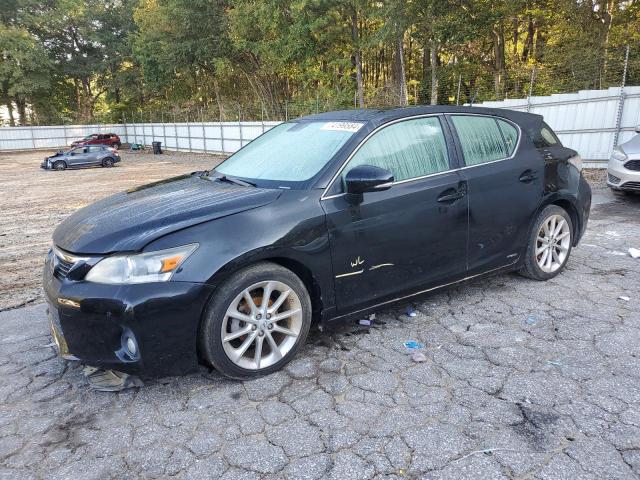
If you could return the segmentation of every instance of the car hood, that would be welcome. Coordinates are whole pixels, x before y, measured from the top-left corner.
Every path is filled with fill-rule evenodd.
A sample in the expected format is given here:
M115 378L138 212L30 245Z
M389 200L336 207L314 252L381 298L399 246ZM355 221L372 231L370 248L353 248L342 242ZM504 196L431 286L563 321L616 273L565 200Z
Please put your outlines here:
M626 154L630 156L633 155L633 156L640 155L640 134L637 134L632 138L628 141L620 145L620 146Z
M86 254L103 254L121 251L138 251L150 242L166 234L197 224L265 205L277 199L282 191L240 186L208 180L197 175L185 175L146 185L108 197L75 212L60 224L54 232L53 241L56 246L71 253Z

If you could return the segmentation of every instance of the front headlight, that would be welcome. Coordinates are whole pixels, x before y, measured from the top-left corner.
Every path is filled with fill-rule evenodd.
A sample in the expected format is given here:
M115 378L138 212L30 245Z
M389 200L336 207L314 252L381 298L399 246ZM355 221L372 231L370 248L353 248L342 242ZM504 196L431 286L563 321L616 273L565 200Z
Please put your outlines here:
M614 161L615 160L622 162L627 161L628 157L620 147L615 147L612 152L611 157Z
M132 284L168 281L186 259L198 248L198 244L187 245L159 251L127 255L116 255L108 257L98 262L86 275L85 280L89 282L111 284Z

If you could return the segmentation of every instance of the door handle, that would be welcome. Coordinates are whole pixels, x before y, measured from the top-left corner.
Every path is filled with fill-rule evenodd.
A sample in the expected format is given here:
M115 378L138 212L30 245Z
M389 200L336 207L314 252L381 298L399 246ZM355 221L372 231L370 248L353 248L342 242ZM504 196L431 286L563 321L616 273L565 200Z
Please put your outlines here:
M537 177L536 172L535 172L531 170L527 170L523 172L519 178L519 181L525 183L529 183L536 179L537 179Z
M438 202L444 203L448 202L452 203L459 199L463 198L467 192L463 188L457 189L459 190L451 189L445 190L437 199Z

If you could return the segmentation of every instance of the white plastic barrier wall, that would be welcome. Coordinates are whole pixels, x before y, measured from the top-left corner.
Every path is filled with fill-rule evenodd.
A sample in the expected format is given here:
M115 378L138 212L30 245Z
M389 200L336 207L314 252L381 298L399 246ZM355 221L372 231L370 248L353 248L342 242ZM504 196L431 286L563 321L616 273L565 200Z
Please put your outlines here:
M114 133L120 136L122 143L137 143L149 145L154 141L161 141L164 149L184 151L220 153L232 153L250 141L281 122L206 122L202 123L157 123L121 124L41 126L27 127L0 127L0 151L38 149L53 149L68 146L73 141L94 133Z
M535 96L528 99L512 99L496 102L484 102L478 106L497 108L503 108L540 114L558 135L563 144L579 152L588 167L605 167L614 145L615 136L618 131L618 144L624 143L635 135L634 128L640 124L640 86L629 86L624 88L622 96L619 87L602 90L586 90L569 94L556 94L549 96Z
M497 102L483 102L481 106L527 111L543 115L546 121L558 134L562 142L580 153L587 167L604 167L611 153L616 135L620 144L633 137L635 127L640 124L640 86L628 86L621 93L620 88L611 88L604 90L586 90L575 93L506 100ZM281 122L262 122L147 123L68 126L7 127L0 128L0 150L51 149L67 146L73 141L93 133L115 133L119 135L123 143L142 143L149 146L154 141L160 141L167 150L221 153L232 153L265 131Z

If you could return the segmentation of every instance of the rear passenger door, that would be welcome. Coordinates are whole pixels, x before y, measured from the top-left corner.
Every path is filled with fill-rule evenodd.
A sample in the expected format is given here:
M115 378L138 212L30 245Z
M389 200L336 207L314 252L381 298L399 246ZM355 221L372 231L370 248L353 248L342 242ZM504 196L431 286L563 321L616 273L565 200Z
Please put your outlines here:
M492 116L455 114L447 116L455 132L458 147L464 159L464 164L461 173L468 186L469 216L468 265L469 275L478 274L515 263L522 253L528 237L529 227L542 197L544 170L543 161L539 153L529 141L522 141L520 128L507 120Z

